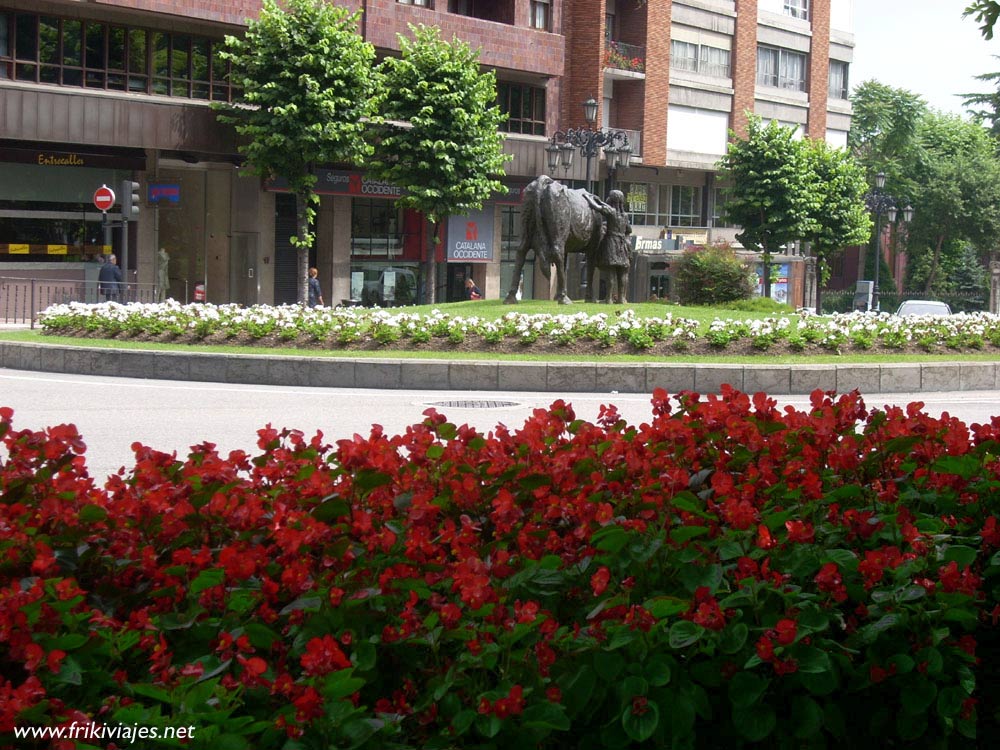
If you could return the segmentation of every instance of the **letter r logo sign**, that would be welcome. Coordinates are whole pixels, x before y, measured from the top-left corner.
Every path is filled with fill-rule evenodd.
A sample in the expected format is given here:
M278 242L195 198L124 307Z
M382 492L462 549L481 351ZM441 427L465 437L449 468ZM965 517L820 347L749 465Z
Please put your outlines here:
M476 222L469 221L466 225L466 235L465 239L468 241L478 241L478 227Z

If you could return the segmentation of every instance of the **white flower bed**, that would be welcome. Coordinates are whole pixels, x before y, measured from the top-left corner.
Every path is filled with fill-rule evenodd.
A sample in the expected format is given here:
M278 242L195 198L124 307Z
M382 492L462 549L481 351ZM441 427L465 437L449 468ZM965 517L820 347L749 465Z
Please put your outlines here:
M162 334L264 338L272 335L289 341L302 338L345 345L370 339L386 345L398 341L424 342L441 338L455 343L478 338L490 344L508 340L529 344L540 341L567 344L583 340L610 346L624 341L641 350L663 342L681 349L701 340L721 349L744 340L760 350L785 341L794 349L818 348L835 351L845 348L868 349L876 346L898 349L916 345L925 348L979 349L989 344L1000 346L1000 316L984 313L962 313L954 315L901 317L875 313L855 313L821 316L802 314L741 320L716 318L702 334L697 320L666 315L661 317L639 317L630 309L592 314L582 311L556 315L509 312L498 319L455 316L437 309L426 315L394 309L340 308L304 308L298 305L241 307L237 305L181 304L171 301L156 304L74 303L51 306L41 315L41 324L48 333L94 332L104 335Z

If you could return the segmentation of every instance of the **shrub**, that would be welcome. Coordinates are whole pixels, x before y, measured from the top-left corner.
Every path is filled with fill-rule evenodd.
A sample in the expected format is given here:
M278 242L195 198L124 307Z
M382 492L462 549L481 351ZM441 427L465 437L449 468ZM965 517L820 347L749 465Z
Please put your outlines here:
M86 473L83 443L73 426L15 431L10 409L0 409L5 458L0 470L0 734L18 725L102 721L110 724L196 727L194 747L384 748L531 747L962 747L976 734L978 705L994 710L997 696L979 693L980 660L977 639L993 634L1000 576L1000 530L993 500L1000 477L1000 423L970 429L953 417L931 418L916 406L868 411L859 396L814 394L809 412L781 411L763 393L751 397L726 388L720 398L681 394L678 408L657 390L649 423L631 427L609 405L592 425L559 400L515 430L499 427L486 437L433 411L402 435L388 437L380 429L330 445L295 431L260 430L260 456L220 455L206 442L183 461L136 444L136 467L98 487Z
M754 294L754 290L748 265L737 257L734 251L728 248L715 246L687 248L678 264L677 276L679 301L683 304L714 305L749 298Z

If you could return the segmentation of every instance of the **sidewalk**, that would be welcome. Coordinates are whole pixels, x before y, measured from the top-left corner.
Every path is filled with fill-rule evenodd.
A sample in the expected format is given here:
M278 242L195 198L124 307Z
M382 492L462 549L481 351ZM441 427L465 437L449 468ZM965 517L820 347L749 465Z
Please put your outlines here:
M955 362L951 363L738 365L658 362L644 363L478 361L288 356L279 354L257 355L168 351L157 352L0 341L0 367L33 371L153 379L250 384L361 388L449 390L649 393L659 386L672 393L687 390L714 394L726 383L744 392L762 391L775 395L806 395L817 389L843 393L857 389L864 393L912 393L942 391L987 391L1000 389L1000 362Z

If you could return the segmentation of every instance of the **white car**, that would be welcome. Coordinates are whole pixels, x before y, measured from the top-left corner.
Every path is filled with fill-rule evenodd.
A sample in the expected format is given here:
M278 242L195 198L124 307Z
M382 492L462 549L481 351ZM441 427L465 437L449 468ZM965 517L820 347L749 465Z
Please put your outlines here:
M951 315L951 308L946 303L938 301L922 300L907 300L902 302L896 312L896 314L902 316L925 315Z

